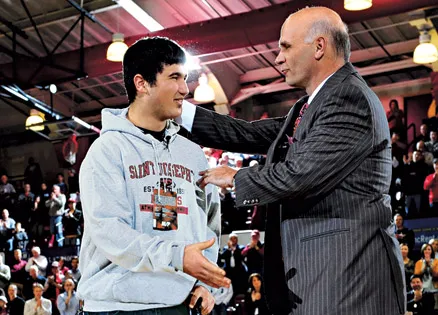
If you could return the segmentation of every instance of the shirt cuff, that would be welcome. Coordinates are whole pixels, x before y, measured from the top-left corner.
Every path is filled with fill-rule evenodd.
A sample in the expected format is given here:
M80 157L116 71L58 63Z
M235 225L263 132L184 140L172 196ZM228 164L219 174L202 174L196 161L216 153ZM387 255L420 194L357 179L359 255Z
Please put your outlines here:
M172 265L176 270L183 271L183 262L184 256L185 244L180 243L178 244L174 244L172 247Z

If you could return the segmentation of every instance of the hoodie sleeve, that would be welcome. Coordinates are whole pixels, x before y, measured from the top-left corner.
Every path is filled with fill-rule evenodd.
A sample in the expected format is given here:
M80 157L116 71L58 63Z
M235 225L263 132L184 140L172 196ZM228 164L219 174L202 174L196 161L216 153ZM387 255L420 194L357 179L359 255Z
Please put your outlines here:
M215 243L211 247L204 251L204 256L216 265L218 257L219 247L220 249L221 221L220 200L218 191L216 186L209 184L211 185L207 185L202 193L206 197L202 198L202 202L198 201L198 205L203 209L207 216L207 240L208 240L214 237L216 239ZM201 285L205 287L212 292L212 290L217 290L198 280L195 285ZM205 166L201 169L208 169L209 167L207 162L205 160Z
M134 212L133 206L128 199L121 155L115 144L106 143L96 141L83 164L80 173L80 179L81 197L83 206L84 224L86 231L90 236L92 242L109 261L133 272L145 272L160 271L175 272L175 269L183 271L183 259L185 243L180 241L165 240L135 231Z

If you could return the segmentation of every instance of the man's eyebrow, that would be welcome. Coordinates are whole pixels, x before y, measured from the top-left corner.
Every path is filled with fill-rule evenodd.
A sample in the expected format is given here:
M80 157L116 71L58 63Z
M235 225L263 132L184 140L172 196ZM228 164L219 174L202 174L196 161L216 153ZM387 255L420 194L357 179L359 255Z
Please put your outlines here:
M279 43L279 47L283 48L287 48L291 46L291 44L289 42L285 41L280 41Z
M184 73L176 71L177 72L173 72L169 74L169 77L173 77L174 76L187 78L188 75Z

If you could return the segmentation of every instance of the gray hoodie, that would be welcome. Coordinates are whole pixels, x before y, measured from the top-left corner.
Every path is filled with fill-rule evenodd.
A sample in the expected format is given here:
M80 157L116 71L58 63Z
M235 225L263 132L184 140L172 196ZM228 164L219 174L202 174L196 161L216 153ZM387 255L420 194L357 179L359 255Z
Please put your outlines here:
M90 148L80 170L80 186L85 228L80 255L80 267L82 274L78 287L78 294L84 301L84 311L125 311L167 307L181 304L188 296L196 280L183 272L183 258L185 245L216 238L216 244L205 251L204 255L213 262L217 260L220 220L219 197L216 188L210 184L203 191L196 185L199 171L209 168L201 147L176 134L180 126L168 120L164 140L160 142L148 134L144 134L126 118L127 109L104 109L102 113L102 133Z

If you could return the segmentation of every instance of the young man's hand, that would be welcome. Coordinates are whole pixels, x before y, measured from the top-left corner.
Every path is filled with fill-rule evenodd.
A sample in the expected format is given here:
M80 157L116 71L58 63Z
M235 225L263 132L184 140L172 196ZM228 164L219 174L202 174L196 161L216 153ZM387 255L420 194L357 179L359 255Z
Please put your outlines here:
M215 300L211 293L204 287L202 286L196 286L192 294L192 298L191 298L189 306L190 308L194 308L199 298L202 298L202 305L201 303L202 311L202 315L206 315L210 313L212 310L215 304Z
M216 239L212 238L211 240L206 241L185 246L183 261L183 271L209 286L216 288L223 287L230 287L231 280L225 277L225 271L220 268L216 265L209 261L202 253L203 250L207 249L213 245Z

